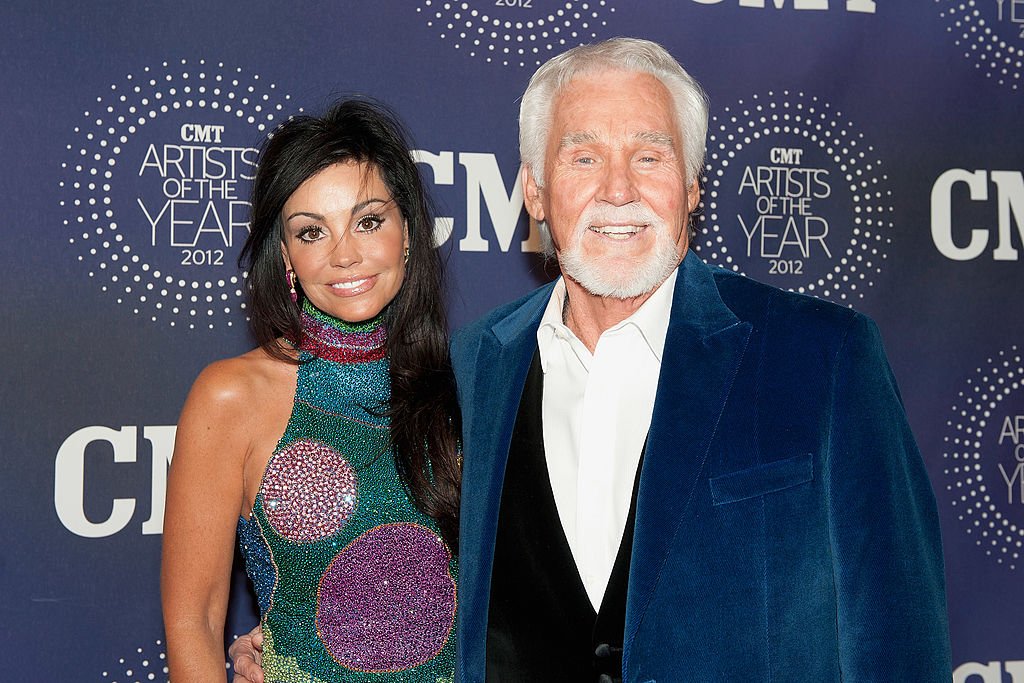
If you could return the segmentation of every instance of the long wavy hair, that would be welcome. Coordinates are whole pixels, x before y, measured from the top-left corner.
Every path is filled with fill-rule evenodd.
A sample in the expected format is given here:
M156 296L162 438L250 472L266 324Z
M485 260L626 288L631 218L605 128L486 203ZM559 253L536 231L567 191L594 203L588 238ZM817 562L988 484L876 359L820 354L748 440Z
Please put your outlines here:
M322 116L295 116L280 126L264 144L252 188L250 232L238 262L248 272L247 285L251 326L257 342L271 357L294 362L293 356L280 343L280 337L302 341L300 306L291 300L281 249L283 237L282 210L289 197L308 179L333 164L356 161L377 169L408 226L409 255L401 288L384 311L392 397L386 411L390 418L390 436L397 470L415 506L436 520L446 541L456 551L458 541L458 511L461 473L459 452L461 424L449 354L441 256L434 243L432 210L420 176L412 159L406 131L392 112L380 103L353 99L338 101Z

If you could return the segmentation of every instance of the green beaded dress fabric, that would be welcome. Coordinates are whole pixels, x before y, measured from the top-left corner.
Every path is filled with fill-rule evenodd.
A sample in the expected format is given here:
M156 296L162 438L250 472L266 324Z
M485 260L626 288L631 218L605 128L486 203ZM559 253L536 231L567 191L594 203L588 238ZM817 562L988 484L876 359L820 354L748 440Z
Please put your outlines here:
M457 560L442 539L433 520L416 509L399 479L388 441L388 418L383 414L390 392L384 328L379 319L354 326L329 316L306 302L303 311L304 338L292 416L265 471L250 520L239 519L238 532L247 571L259 600L265 639L263 665L267 683L398 682L450 683L454 677Z

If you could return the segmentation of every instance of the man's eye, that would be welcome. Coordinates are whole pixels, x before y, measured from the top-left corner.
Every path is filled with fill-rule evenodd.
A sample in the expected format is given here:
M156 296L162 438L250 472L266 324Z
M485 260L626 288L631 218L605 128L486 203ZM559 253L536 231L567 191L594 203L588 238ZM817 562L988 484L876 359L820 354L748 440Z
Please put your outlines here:
M372 232L380 228L384 221L382 217L374 214L370 214L362 217L357 221L356 228L358 232Z
M585 157L578 157L575 161L576 164L585 165L591 165L596 161L591 157L583 156Z

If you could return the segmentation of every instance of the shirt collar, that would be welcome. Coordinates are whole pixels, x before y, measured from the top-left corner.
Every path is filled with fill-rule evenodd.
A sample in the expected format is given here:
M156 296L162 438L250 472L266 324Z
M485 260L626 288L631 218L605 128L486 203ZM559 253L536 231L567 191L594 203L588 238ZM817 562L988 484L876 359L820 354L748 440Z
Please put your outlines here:
M604 334L632 325L640 332L643 339L658 362L662 360L678 271L678 266L642 306L630 316L608 330ZM572 345L583 345L563 322L563 307L566 296L565 281L560 277L555 284L544 312L537 332L538 348L540 352L542 371L547 372L547 357L551 347L559 338Z
M628 324L633 324L638 328L657 361L661 363L666 339L678 271L678 266L642 306L628 318L611 329L616 329Z
M571 344L571 340L576 340L575 334L563 323L563 306L566 296L566 289L563 278L559 277L555 283L541 319L540 325L537 332L537 339L542 371L547 374L551 355L559 339Z

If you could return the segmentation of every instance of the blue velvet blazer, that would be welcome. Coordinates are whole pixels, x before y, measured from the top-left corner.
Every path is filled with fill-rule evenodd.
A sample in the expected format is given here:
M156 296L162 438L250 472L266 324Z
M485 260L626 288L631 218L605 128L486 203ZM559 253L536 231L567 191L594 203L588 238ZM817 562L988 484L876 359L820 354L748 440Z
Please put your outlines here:
M877 681L949 683L951 676L942 555L935 501L875 325L865 316L820 300L789 293L706 264L690 252L680 267L638 494L627 609L623 664L623 681L673 683L708 681ZM460 548L458 670L462 681L483 681L490 581L502 481L521 392L536 345L536 331L551 290L549 284L456 333L451 348L465 424Z

